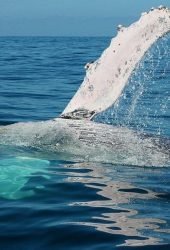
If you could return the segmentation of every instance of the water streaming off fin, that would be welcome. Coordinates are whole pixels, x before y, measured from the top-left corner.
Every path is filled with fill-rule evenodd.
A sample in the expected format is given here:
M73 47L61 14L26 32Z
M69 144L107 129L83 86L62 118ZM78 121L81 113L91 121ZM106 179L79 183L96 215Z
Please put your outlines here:
M123 126L127 126L131 128L159 135L170 136L169 122L170 112L170 96L169 98L170 88L169 82L170 74L170 35L168 34L162 38L157 41L149 50L145 55L141 62L137 66L129 80L127 85L124 90L122 94L114 105L106 111L98 115L95 119L95 121L105 122L110 124Z

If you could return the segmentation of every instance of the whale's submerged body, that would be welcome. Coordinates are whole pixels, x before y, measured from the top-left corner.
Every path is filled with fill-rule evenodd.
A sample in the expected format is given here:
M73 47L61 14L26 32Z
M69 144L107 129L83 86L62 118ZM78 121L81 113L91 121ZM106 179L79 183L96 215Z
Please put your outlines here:
M92 121L93 116L110 107L119 97L135 67L149 48L155 42L161 37L170 31L170 11L166 8L159 8L144 14L139 21L127 28L119 27L119 31L117 37L112 40L111 44L97 61L88 65L87 73L83 83L60 117L52 121L21 123L5 126L0 128L0 145L9 145L22 146L36 149L40 152L50 152L54 158L56 153L62 157L62 153L70 159L97 161L136 165L141 166L165 166L169 164L169 142L162 143L162 139L151 136L142 135L127 128L123 127L114 127L110 125L96 123Z
M93 161L108 162L118 164L125 164L143 166L164 166L168 164L169 160L169 145L165 143L162 143L163 139L157 137L149 136L135 132L134 131L124 127L116 127L109 125L97 123L90 121L66 119L61 119L59 118L54 121L38 122L20 123L4 127L0 132L0 144L13 145L22 146L36 149L40 152L46 152L51 153L52 158L58 157L63 155L65 159L78 161L79 160Z

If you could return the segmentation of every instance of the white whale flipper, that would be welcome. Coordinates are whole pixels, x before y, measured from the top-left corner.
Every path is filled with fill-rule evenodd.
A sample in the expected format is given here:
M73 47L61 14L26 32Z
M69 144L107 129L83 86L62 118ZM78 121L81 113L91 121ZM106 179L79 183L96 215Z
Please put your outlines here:
M110 107L117 99L120 95L137 63L138 63L146 52L151 46L151 45L161 37L170 31L170 11L168 8L160 7L156 9L153 9L141 17L138 21L127 28L120 29L116 37L112 40L110 45L103 53L99 59L92 64L90 66L87 70L86 76L82 84L77 92L63 112L61 117L75 117L78 112L83 110L88 113L87 117L84 114L84 118L92 118L95 113L98 113Z

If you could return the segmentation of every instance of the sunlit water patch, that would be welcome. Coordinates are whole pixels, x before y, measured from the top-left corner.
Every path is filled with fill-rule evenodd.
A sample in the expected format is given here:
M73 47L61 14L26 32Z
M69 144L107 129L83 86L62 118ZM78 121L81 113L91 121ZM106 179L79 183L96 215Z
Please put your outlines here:
M17 157L4 158L0 159L0 197L2 197L8 199L16 199L23 198L28 196L32 196L34 194L33 190L26 190L24 191L23 189L31 176L32 176L39 172L42 173L42 176L47 178L45 174L46 173L45 168L49 165L49 161L35 158L23 157L24 156L19 157L15 156ZM34 187L36 188L37 187L38 189L38 185Z

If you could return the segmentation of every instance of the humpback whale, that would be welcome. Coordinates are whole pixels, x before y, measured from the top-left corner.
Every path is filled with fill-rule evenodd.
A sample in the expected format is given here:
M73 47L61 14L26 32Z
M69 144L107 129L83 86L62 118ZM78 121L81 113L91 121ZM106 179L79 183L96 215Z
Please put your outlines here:
M32 148L42 152L47 152L51 154L54 158L56 154L62 158L63 153L65 158L70 159L107 162L119 164L129 164L141 166L164 166L168 164L169 160L169 153L168 148L161 144L160 139L143 135L125 127L116 127L109 125L97 123L92 120L94 116L112 106L120 96L130 77L136 66L148 50L158 39L162 37L170 31L170 10L163 6L158 7L160 8L152 9L146 13L142 14L139 20L128 27L118 25L118 32L116 37L112 39L110 46L103 52L99 59L89 64L86 68L86 75L83 82L77 92L66 107L60 116L53 120L37 122L18 123L0 127L0 146L22 146Z

